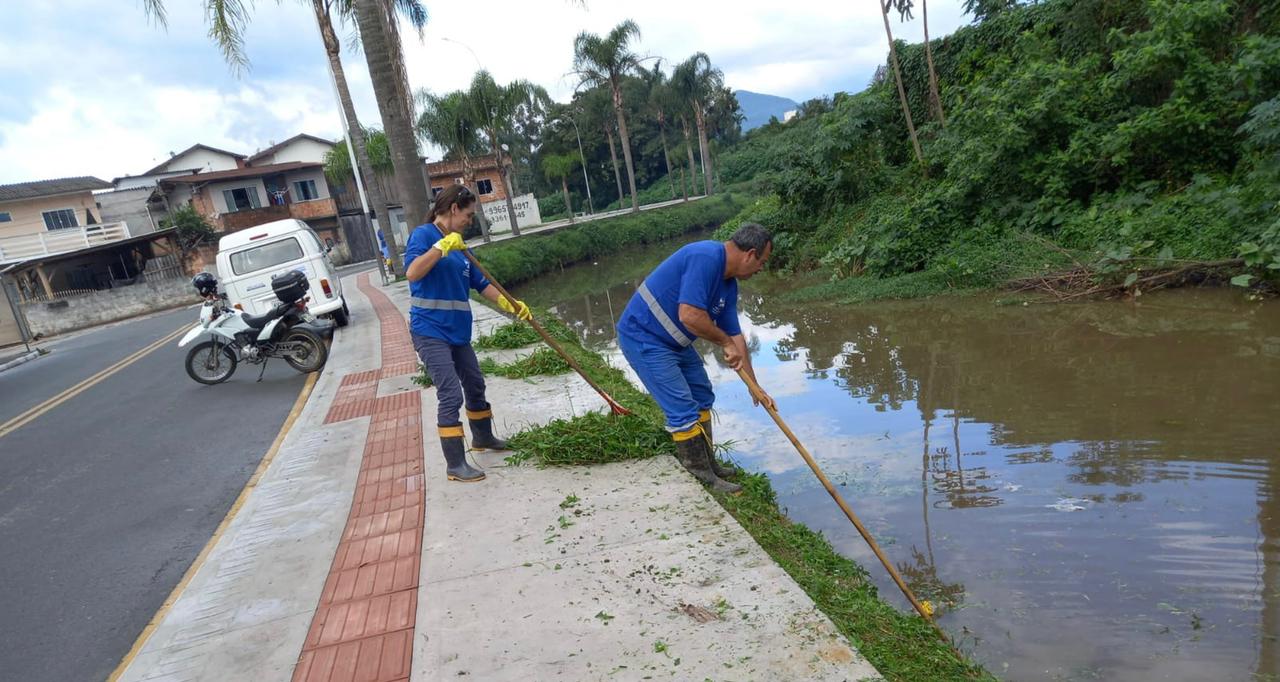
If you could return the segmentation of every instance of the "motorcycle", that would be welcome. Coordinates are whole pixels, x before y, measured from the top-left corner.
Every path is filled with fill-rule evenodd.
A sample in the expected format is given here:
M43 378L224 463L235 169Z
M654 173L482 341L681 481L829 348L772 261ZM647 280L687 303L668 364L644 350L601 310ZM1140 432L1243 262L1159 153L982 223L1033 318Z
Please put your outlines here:
M298 372L309 373L320 370L327 360L328 350L322 338L323 330L315 324L316 318L308 312L306 302L310 299L301 295L307 290L306 277L299 272L292 272L272 280L280 303L263 315L250 315L228 304L226 296L216 291L216 279L207 272L197 276L193 283L204 299L197 324L179 341L178 347L185 347L203 336L208 338L195 344L186 355L185 365L188 375L199 383L211 385L226 381L232 376L240 361L263 365L257 381L262 380L267 360L280 357Z

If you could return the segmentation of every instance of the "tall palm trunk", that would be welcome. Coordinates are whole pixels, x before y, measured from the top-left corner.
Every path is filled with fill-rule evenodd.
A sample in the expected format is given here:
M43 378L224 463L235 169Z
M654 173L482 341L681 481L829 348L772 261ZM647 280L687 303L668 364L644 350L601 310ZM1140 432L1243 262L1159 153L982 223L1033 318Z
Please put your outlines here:
M660 111L657 118L659 126L660 137L662 143L663 155L667 174L671 190L672 199L678 198L670 160L670 154L666 137L665 136L665 118Z
M385 9L380 0L355 0L359 29L384 129L388 139L391 157L407 220L412 227L424 219L430 206L430 197L424 178L424 168L418 155L417 142L406 99L401 92L400 77L393 62L389 44L390 40ZM399 256L392 225L388 225L384 230L384 237L394 258Z
M628 179L632 206L632 212L639 212L638 200L630 142L623 107L620 84L615 81L611 81L613 105L615 111Z
M945 117L939 91L935 67L933 61L928 30L927 7L927 0L921 0L923 29L926 57L930 82L931 100L936 112L941 127L946 128Z
M682 114L681 119L682 127L688 159L688 167L690 178L691 192L696 195L698 190L697 183L697 176L693 151L691 144L688 121L686 117ZM705 177L704 179L704 194L705 192Z
M495 131L490 131L490 138L493 142L493 149L501 181L503 185L506 206L513 236L519 236L520 234L513 202L513 190L502 152L501 148L497 142Z
M686 203L689 199L689 194L685 171L684 167L679 167L680 179L680 186L682 193L682 201Z
M899 63L889 21L889 9L888 0L877 0L882 11L882 16L890 50L890 59L893 69L899 97L916 157L919 163L923 166L925 162L920 144L917 135L903 84Z
M621 207L624 196L619 167L615 147L612 131L606 122L603 127L607 137L615 179L617 186L619 206Z
M570 195L567 183L567 177L562 174L562 188L565 204L568 214L569 223L574 223L574 215L571 203Z
M411 124L417 119L413 97L403 53L397 18L396 0L382 0L384 15L384 25L387 30L389 55L396 74L396 83L399 90L399 99L403 102L406 118ZM429 190L431 182L425 161L419 156L417 164L421 174L421 182L427 193L428 209L435 201ZM425 214L419 220L425 219ZM415 145L415 155L417 150Z
M692 101L699 146L699 153L702 164L703 177L705 192L708 196L714 194L714 186L709 145L707 136L705 116L700 102Z
M473 195L479 197L479 190L474 168L471 157L464 150L460 154L463 167L463 175L462 179L465 186L472 191ZM483 211L478 207L474 218L479 224L482 234L483 240L487 243L491 241L491 236L490 223Z
M369 159L364 131L357 117L340 57L340 44L333 27L331 18L323 0L313 0L312 5L319 27L339 98L348 126L348 136L355 154L360 175L375 219L384 232L384 240L391 224L384 196ZM400 258L398 250L393 247L393 238L387 243L393 269Z

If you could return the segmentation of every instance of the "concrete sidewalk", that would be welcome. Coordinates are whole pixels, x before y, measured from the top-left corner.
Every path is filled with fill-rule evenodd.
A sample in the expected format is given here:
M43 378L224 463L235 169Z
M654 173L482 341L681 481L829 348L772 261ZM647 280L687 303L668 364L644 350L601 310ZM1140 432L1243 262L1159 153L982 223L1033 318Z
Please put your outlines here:
M408 301L407 286L346 283L354 324L338 333L330 360L301 416L246 501L122 676L125 680L357 680L532 679L855 680L880 678L797 586L670 456L602 466L541 469L506 465L499 454L475 457L490 476L474 485L447 483L435 428L435 395L411 383L412 362L400 350ZM516 381L490 377L488 390L499 435L605 406L580 378L567 375ZM507 321L494 311L474 305L477 335ZM522 352L503 351L493 357L506 360Z

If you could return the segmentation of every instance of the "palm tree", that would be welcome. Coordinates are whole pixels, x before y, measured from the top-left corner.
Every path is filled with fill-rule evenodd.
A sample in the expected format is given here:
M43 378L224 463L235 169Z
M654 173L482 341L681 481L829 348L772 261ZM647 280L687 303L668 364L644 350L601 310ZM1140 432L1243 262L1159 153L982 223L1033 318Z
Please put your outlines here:
M899 62L897 57L895 44L889 21L889 12L890 8L896 8L904 15L909 12L909 5L903 6L904 0L877 0L881 10L885 29L890 49L890 60L894 73L901 105L907 125L910 137L917 160L923 166L925 162L914 124L903 84Z
M340 57L340 44L334 29L333 14L353 23L356 19L354 0L309 0L317 21L351 142L363 177L373 179L373 166L369 163L364 131L356 114ZM252 5L241 0L204 0L204 8L209 24L209 36L222 51L224 58L237 74L248 68L249 63L244 51L243 38ZM366 186L375 218L384 228L384 237L393 262L399 261L399 251L387 212L385 200L375 182ZM400 13L421 33L427 19L427 12L420 0L378 0L387 3L384 11ZM145 13L163 27L167 24L164 0L143 0Z
M707 132L706 118L707 110L715 93L723 87L723 73L712 66L709 57L700 51L677 66L673 72L672 81L675 88L688 102L697 131L705 192L708 196L714 193L714 186Z
M397 60L399 53L399 39L394 27L395 19L388 15L386 0L353 0L355 7L355 15L384 129L390 143L392 160L407 219L412 226L425 217L431 204L424 164L419 156L417 140L414 130L412 109L406 91L403 68ZM383 232L393 258L399 258L390 224Z
M629 135L624 114L621 87L622 77L639 67L640 58L629 49L630 40L640 38L639 28L632 20L625 20L603 37L587 32L579 33L574 44L574 68L582 83L600 86L607 85L610 89L625 161L631 195L633 213L639 209Z
M443 95L435 95L424 90L419 92L418 98L422 105L422 112L417 121L416 127L418 134L446 150L447 156L462 162L463 170L462 182L478 196L473 158L482 148L479 136L480 126L474 117L475 108L469 99L468 92L456 91ZM479 219L485 241L489 241L490 237L487 220Z
M673 199L677 197L674 177L670 160L670 152L665 134L666 120L666 113L671 104L671 90L668 85L667 78L661 67L660 58L651 70L645 70L642 66L638 69L640 78L647 94L645 108L654 118L658 124L664 159Z
M927 7L927 0L921 0L923 29L926 58L929 75L931 100L936 111L941 128L946 128L945 116L940 96L936 72L934 64L928 30Z
M543 171L549 181L557 177L561 180L565 206L568 213L570 223L574 223L574 215L567 183L567 177L578 167L578 160L570 153L559 155L550 155L543 157L542 162Z
M504 86L498 84L486 70L480 70L474 76L468 92L468 99L473 111L473 119L487 137L503 183L507 209L513 235L520 236L512 197L514 192L511 184L501 142L502 138L513 134L513 119L522 107L541 109L550 103L550 98L543 88L525 80L516 80Z

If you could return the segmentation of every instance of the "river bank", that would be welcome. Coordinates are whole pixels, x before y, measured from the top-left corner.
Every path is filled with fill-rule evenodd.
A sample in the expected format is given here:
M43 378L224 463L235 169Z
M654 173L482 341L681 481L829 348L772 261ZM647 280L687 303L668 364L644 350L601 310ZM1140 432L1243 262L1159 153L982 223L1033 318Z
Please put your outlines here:
M1275 301L1249 301L1236 289L1204 288L1161 291L1133 301L1103 301L1061 305L1008 305L1007 294L960 295L848 305L791 302L786 295L808 282L803 277L756 277L741 292L744 325L763 385L778 399L782 413L867 524L916 592L938 604L942 627L961 636L976 659L1001 677L1030 680L1268 678L1280 658L1274 639L1280 538L1280 473L1273 461L1274 421L1269 408L1280 401L1280 308ZM708 348L702 350L717 396L717 436L736 441L728 454L739 466L766 475L786 516L822 534L840 554L863 563L884 599L909 610L862 542L737 379ZM612 337L613 322L641 276L685 239L706 238L697 232L677 241L594 261L530 282L516 293L535 306L550 307L591 348L623 366Z

